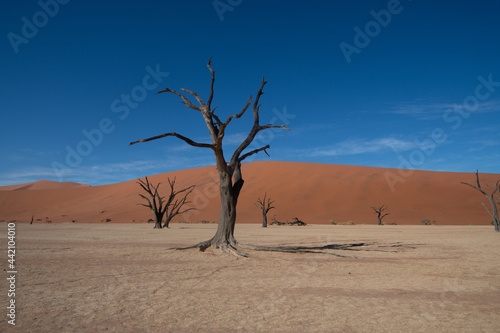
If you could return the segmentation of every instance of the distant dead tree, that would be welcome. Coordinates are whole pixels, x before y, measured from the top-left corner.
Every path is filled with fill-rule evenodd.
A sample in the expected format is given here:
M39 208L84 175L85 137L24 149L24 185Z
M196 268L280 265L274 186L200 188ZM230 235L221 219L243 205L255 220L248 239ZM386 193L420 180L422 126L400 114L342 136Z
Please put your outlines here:
M263 200L259 198L258 197L256 205L262 210L263 219L263 223L262 226L263 228L267 227L267 214L270 210L275 208L275 207L271 205L274 203L274 200L271 200L271 197L266 199L267 193L265 193Z
M378 221L378 225L382 225L382 219L386 216L391 214L389 213L382 214L388 207L385 205L380 205L382 206L373 206L371 207L374 211L375 214L377 214Z
M171 220L178 215L194 209L195 208L189 208L181 211L182 207L190 202L186 200L189 195L194 189L195 185L193 185L178 191L174 190L176 179L172 180L168 177L168 181L170 188L170 193L167 200L165 202L165 197L161 196L158 191L161 183L158 183L155 187L146 176L144 180L140 179L137 182L148 195L139 194L139 196L146 200L148 204L139 204L150 209L153 213L155 218L154 220L155 224L154 228L160 229L162 228L168 228ZM165 216L166 218L164 223L162 226L162 221ZM184 196L179 196L182 192Z
M259 115L260 106L259 102L266 82L263 78L252 107L253 123L248 135L232 154L228 162L223 151L223 141L227 127L233 120L241 118L249 108L252 103L252 95L239 113L231 115L225 120L221 119L215 112L218 107L212 107L214 92L215 72L212 68L210 59L207 64L211 74L209 97L205 102L196 92L181 88L185 94L166 88L158 93L171 93L179 97L185 106L200 113L207 128L210 136L210 143L197 142L175 132L171 132L132 142L130 145L159 139L172 136L177 138L194 147L211 149L213 151L219 176L220 197L221 205L219 221L217 231L213 237L188 248L198 247L202 251L209 247L219 248L224 252L231 252L237 255L247 256L238 250L238 246L243 247L243 245L238 243L234 236L234 232L236 217L236 208L238 200L244 181L242 175L241 164L246 158L263 151L267 153L268 145L248 151L246 150L254 140L258 133L264 130L275 128L288 129L286 125L265 124L261 126ZM198 105L192 103L188 98L189 96L197 101Z
M485 184L491 189L491 194L488 194L481 186L478 173L478 169L476 172L476 184L478 185L473 185L468 183L462 182L461 183L469 186L477 190L483 194L490 202L492 209L491 213L490 211L482 201L481 203L488 213L493 219L494 228L496 232L500 232L500 224L497 206L496 205L497 202L500 204L500 201L494 201L500 199L498 192L500 192L500 179L496 182L495 187L489 184Z

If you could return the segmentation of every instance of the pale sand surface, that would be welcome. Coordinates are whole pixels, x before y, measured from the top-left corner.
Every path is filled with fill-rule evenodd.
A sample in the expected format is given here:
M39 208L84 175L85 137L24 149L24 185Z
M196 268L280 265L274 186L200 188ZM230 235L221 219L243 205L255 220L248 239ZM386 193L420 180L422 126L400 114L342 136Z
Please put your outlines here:
M241 242L268 245L320 245L364 242L370 244L355 251L335 250L339 254L358 257L345 258L321 254L297 254L248 251L250 259L222 255L220 251L210 249L203 253L196 250L177 251L166 249L173 246L186 246L211 238L217 225L175 224L169 230L154 230L147 224L17 224L17 324L14 330L6 322L5 313L0 318L0 331L39 332L410 332L500 332L500 262L498 255L500 236L489 226L380 226L366 225L344 226L312 225L304 227L271 227L264 229L255 224L236 224L236 236ZM7 266L6 251L6 223L1 223L0 228L4 271ZM2 308L6 306L7 281L2 277L0 284Z

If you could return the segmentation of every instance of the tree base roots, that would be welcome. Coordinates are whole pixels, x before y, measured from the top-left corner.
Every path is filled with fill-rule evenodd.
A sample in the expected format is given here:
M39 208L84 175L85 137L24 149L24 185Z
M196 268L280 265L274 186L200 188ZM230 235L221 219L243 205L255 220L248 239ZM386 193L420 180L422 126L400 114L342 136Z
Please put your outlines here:
M248 257L248 254L240 251L239 248L247 249L257 251L283 252L284 253L311 253L332 255L334 256L346 258L358 258L355 256L349 256L331 252L331 250L354 250L353 248L365 245L365 243L347 244L341 245L333 244L322 246L313 246L309 247L301 246L279 246L275 247L254 245L250 244L240 244L235 240L231 242L228 241L224 242L216 242L212 239L191 246L179 248L175 248L175 250L184 250L196 248L203 252L208 248L211 247L215 249L219 249L226 255L232 254L238 257Z

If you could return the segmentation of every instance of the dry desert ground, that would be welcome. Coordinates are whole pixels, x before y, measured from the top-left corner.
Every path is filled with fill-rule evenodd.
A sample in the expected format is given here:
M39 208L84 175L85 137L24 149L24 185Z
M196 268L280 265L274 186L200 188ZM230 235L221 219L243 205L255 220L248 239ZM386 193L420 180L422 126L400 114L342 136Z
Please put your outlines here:
M500 261L498 257L500 238L491 226L377 226L373 225L335 226L329 225L287 226L263 228L256 224L236 224L236 235L240 242L267 245L292 245L315 246L357 244L348 250L337 249L326 251L343 256L309 253L305 254L247 251L249 258L227 256L216 250L199 251L195 249L179 251L168 248L191 245L214 235L216 224L173 224L169 230L154 230L150 224L44 224L16 224L16 260L18 272L16 278L16 327L9 325L4 314L0 321L0 331L39 332L500 332ZM7 223L1 223L1 232L4 273L7 269ZM2 308L6 310L8 285L5 277L1 282Z

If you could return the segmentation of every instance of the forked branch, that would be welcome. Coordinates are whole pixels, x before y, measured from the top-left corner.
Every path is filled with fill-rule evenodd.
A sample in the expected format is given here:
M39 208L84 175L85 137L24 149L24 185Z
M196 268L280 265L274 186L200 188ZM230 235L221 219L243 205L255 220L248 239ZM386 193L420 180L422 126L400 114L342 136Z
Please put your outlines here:
M196 106L189 101L189 99L177 91L166 88L163 90L156 93L158 94L166 92L174 93L175 94L181 98L183 102L182 103L188 107L197 111L201 112L203 111L202 107Z
M270 210L275 208L275 207L271 205L274 203L274 200L271 200L271 198L266 198L267 196L267 192L266 192L263 199L258 198L257 201L257 206L261 208L263 212L268 213Z
M201 110L206 110L206 106L202 99L201 98L197 93L184 88L182 88L180 89L192 95L198 102L200 104Z

